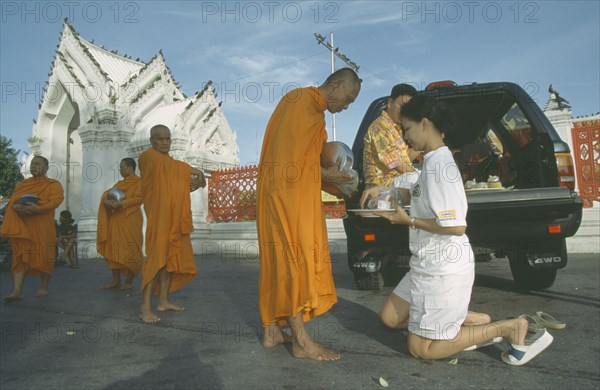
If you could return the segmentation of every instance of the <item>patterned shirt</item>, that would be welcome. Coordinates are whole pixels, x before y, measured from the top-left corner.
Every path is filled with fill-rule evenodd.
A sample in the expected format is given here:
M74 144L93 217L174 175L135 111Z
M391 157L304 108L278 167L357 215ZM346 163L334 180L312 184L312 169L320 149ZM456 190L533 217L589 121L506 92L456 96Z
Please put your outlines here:
M403 139L402 130L390 117L386 111L382 111L381 115L371 124L364 138L363 167L366 186L375 186L392 187L394 178L404 173L415 171L408 155L408 147Z

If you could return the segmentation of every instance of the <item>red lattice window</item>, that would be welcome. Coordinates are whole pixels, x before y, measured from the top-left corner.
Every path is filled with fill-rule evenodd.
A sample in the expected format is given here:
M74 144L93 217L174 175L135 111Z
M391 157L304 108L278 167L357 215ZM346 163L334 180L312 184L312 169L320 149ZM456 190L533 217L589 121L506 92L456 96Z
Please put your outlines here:
M258 171L258 167L254 165L217 171L213 172L209 180L208 189L208 209L209 211L208 222L237 222L252 221L256 220L256 194ZM344 202L335 203L328 202L323 204L324 213L326 218L342 218L346 213Z
M256 165L229 169L213 172L209 180L208 197L209 212L215 222L239 222L256 220L256 183L258 175L258 170Z
M584 201L584 207L593 207L593 202L600 202L600 121L596 119L575 122L572 130L573 150L573 154L576 170L577 185L580 195Z

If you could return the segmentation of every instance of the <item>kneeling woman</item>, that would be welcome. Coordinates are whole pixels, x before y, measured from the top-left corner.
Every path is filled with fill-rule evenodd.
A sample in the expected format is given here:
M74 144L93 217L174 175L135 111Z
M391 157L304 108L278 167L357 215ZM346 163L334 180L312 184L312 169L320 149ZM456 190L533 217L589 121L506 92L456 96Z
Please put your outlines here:
M405 203L411 202L411 216L400 207L395 214L380 215L393 223L409 225L410 229L410 244L412 255L410 262L410 270L395 289L382 308L380 315L384 325L394 328L408 328L408 350L414 357L424 359L438 359L447 357L472 346L500 337L505 338L510 344L510 351L501 355L506 364L523 365L552 343L552 337L546 332L540 335L536 343L529 347L524 344L529 322L523 317L484 324L475 324L467 315L474 278L474 256L466 232L467 202L460 173L448 148L444 143L444 131L451 126L451 114L442 104L419 94L401 108L404 137L411 149L424 151L424 159L419 179L411 188L403 193Z

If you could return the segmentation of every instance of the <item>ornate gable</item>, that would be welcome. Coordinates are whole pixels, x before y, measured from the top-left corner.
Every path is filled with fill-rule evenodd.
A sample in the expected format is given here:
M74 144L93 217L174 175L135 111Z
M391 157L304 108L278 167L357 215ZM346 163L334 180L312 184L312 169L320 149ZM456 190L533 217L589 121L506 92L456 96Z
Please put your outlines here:
M174 156L192 162L229 167L239 165L237 139L222 112L213 89L208 82L201 91L190 97L186 97L165 60L161 49L148 63L105 48L85 39L65 20L52 63L47 84L32 131L29 144L34 153L41 153L52 158L62 164L83 163L86 153L93 151L95 161L103 161L102 151L109 151L113 154L136 156L149 146L149 130L154 124L163 123L171 128L174 142L172 148Z
M171 72L165 63L164 58L161 52L150 61L139 73L128 80L123 86L122 91L121 104L127 105L129 124L134 127L138 125L144 116L148 115L151 111L163 105L183 100L185 96L181 91Z

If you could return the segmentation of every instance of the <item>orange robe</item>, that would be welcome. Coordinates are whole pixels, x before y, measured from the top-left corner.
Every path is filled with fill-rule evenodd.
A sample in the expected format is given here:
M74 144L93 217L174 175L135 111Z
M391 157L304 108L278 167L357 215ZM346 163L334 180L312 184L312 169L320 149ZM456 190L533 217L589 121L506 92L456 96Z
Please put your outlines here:
M277 322L281 325L287 324L286 318L302 312L304 321L308 321L330 309L338 301L332 275L326 227L321 200L320 152L328 137L325 128L325 115L326 103L323 96L317 88L309 87L290 91L279 103L269 121L264 138L259 166L257 205L257 227L260 253L259 306L262 321L264 326Z
M191 175L191 167L187 164L150 148L142 153L139 158L139 164L141 177L143 205L147 220L146 233L146 260L143 265L142 276L142 289L152 280L161 268L166 267L168 272L172 273L170 291L173 291L189 283L196 276L196 266L193 255L190 234L193 230L190 193ZM160 291L160 285L157 280L156 294Z
M101 198L98 213L97 244L97 250L105 259L109 269L119 269L124 276L129 269L136 277L141 270L143 256L142 251L143 231L142 233L143 217L141 209L142 198L140 177L136 175L131 175L116 183L113 187L122 190L125 194L125 198L122 202L122 207L116 210L108 208L104 203L110 190L105 191Z
M12 272L24 272L28 275L38 275L42 272L51 275L54 267L56 253L56 233L54 221L54 211L63 201L64 197L63 188L59 181L45 177L36 178L32 177L22 181L17 184L7 206L4 220L0 234L10 237L13 254ZM26 194L36 194L39 198L38 204L41 212L30 216L21 216L16 213L14 206L21 196Z

